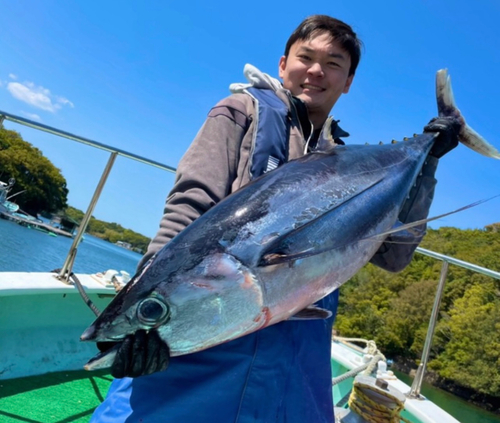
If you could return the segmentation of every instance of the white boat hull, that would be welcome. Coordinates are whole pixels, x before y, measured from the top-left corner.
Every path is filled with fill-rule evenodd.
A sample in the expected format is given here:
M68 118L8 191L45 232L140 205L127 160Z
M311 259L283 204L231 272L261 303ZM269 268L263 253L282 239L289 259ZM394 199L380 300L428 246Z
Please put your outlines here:
M94 343L84 343L79 341L80 335L96 317L86 305L75 287L64 283L56 279L54 273L0 272L0 379L6 379L43 374L50 372L73 370L80 370L90 357L98 352ZM101 311L110 301L115 293L114 289L98 282L95 278L89 275L77 275L92 301Z

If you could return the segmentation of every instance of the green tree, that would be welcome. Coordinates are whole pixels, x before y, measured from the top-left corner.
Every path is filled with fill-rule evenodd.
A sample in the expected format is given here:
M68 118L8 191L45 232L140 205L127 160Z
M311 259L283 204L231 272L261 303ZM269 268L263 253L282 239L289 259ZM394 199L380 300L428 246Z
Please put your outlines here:
M64 211L63 215L66 217L71 219L79 223L80 223L84 216L83 212L73 207L69 206L64 210Z
M421 355L441 267L441 262L417 253L409 266L402 272L395 274L388 273L372 265L367 265L347 283L340 288L339 312L334 327L342 336L374 339L386 356L397 359L402 357L417 360ZM432 345L430 367L442 378L484 394L500 397L500 281L450 264L440 310L439 319ZM482 229L464 230L444 227L437 230L429 229L421 247L495 270L500 271L500 239L499 222Z
M433 300L437 285L436 281L423 280L414 283L399 292L397 296L392 299L388 312L384 315L384 323L383 330L378 339L379 342L398 355L407 356L414 358L419 356L423 348L421 330L424 329L423 339L425 339L425 329L430 317Z
M21 135L15 131L7 130L0 126L0 176L1 180L15 179L16 183L11 194L24 191L15 197L15 202L24 210L33 215L44 212L55 212L66 207L68 191L65 180L60 171L43 155L41 151L22 139Z
M114 222L107 222L99 220L92 216L91 217L86 232L92 235L113 243L119 241L123 241L131 244L132 248L138 252L143 253L145 252L150 242L150 238L147 237L132 230L124 228L119 224ZM64 217L78 223L82 221L84 214L82 211L70 206L61 212L57 213L60 217Z
M494 396L500 396L500 300L498 291L493 282L470 286L466 291L463 298L457 299L449 313L449 317L440 322L439 332L441 337L445 339L444 351L434 360L430 363L430 367L437 371L442 377L452 380L461 385L472 388L481 393Z

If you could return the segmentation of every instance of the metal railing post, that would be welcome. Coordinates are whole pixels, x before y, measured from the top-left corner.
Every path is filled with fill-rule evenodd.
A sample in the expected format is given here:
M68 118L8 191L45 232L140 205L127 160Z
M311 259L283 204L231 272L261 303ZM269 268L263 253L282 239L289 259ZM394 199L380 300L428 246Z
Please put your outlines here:
M46 125L18 116L0 110L0 125L5 120L58 136L103 150L111 153L111 156L103 173L87 211L84 216L64 264L57 278L67 282L67 278L71 272L77 251L77 247L87 226L98 199L117 155L118 155L173 173L177 172L175 168L141 156L86 138Z
M71 273L73 265L76 255L78 246L88 225L96 204L99 198L110 172L117 156L118 152L112 152L105 167L87 210L81 222L76 235L73 240L72 245L67 256L64 264L60 272L57 277L59 279L67 282Z
M448 263L445 259L442 264L440 278L437 289L427 333L420 364L410 390L406 395L410 398L420 398L420 392L430 353L431 346L439 311L441 301L444 290L448 269Z

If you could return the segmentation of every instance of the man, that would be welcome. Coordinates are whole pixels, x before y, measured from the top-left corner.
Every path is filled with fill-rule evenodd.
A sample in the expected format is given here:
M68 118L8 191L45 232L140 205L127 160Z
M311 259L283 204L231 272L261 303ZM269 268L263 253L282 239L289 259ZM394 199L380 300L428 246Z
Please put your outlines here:
M124 341L112 369L115 380L106 399L95 412L92 422L218 422L222 423L271 422L334 422L330 362L331 331L337 305L337 292L321 300L319 306L332 311L333 316L326 320L282 322L233 341L194 354L169 358L168 349L155 332L139 331ZM279 63L279 73L283 84L247 64L245 72L250 84L232 84L233 95L221 101L209 112L207 120L179 164L175 184L167 200L159 231L139 266L143 266L159 249L202 214L225 197L261 174L315 149L317 140L331 110L341 95L349 92L360 57L361 43L349 25L328 16L316 15L305 19L290 37ZM420 219L427 215L436 181L433 177L438 159L430 156L400 216L403 223ZM416 245L401 245L389 242L383 245L372 261L383 268L395 271L402 269L409 263ZM443 146L437 155L442 155L457 144L452 125L438 118L428 130L442 131L437 144ZM348 135L333 120L331 131L337 143L343 144L340 137Z

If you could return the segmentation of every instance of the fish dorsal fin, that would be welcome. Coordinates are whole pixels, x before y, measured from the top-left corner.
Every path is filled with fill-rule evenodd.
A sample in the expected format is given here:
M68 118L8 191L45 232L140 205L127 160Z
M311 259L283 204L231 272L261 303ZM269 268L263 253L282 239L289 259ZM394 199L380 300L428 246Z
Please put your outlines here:
M310 305L289 318L288 320L316 320L320 319L321 320L330 318L332 316L332 312L323 308L314 305Z
M332 116L329 116L326 121L318 138L316 151L322 151L326 152L331 150L339 145L344 145L344 142L339 138L344 137L348 137L349 133L345 131L338 126L338 121L334 120Z
M332 133L332 129L333 117L329 116L326 121L320 134L317 142L317 146L316 151L329 151L337 146L333 137Z

